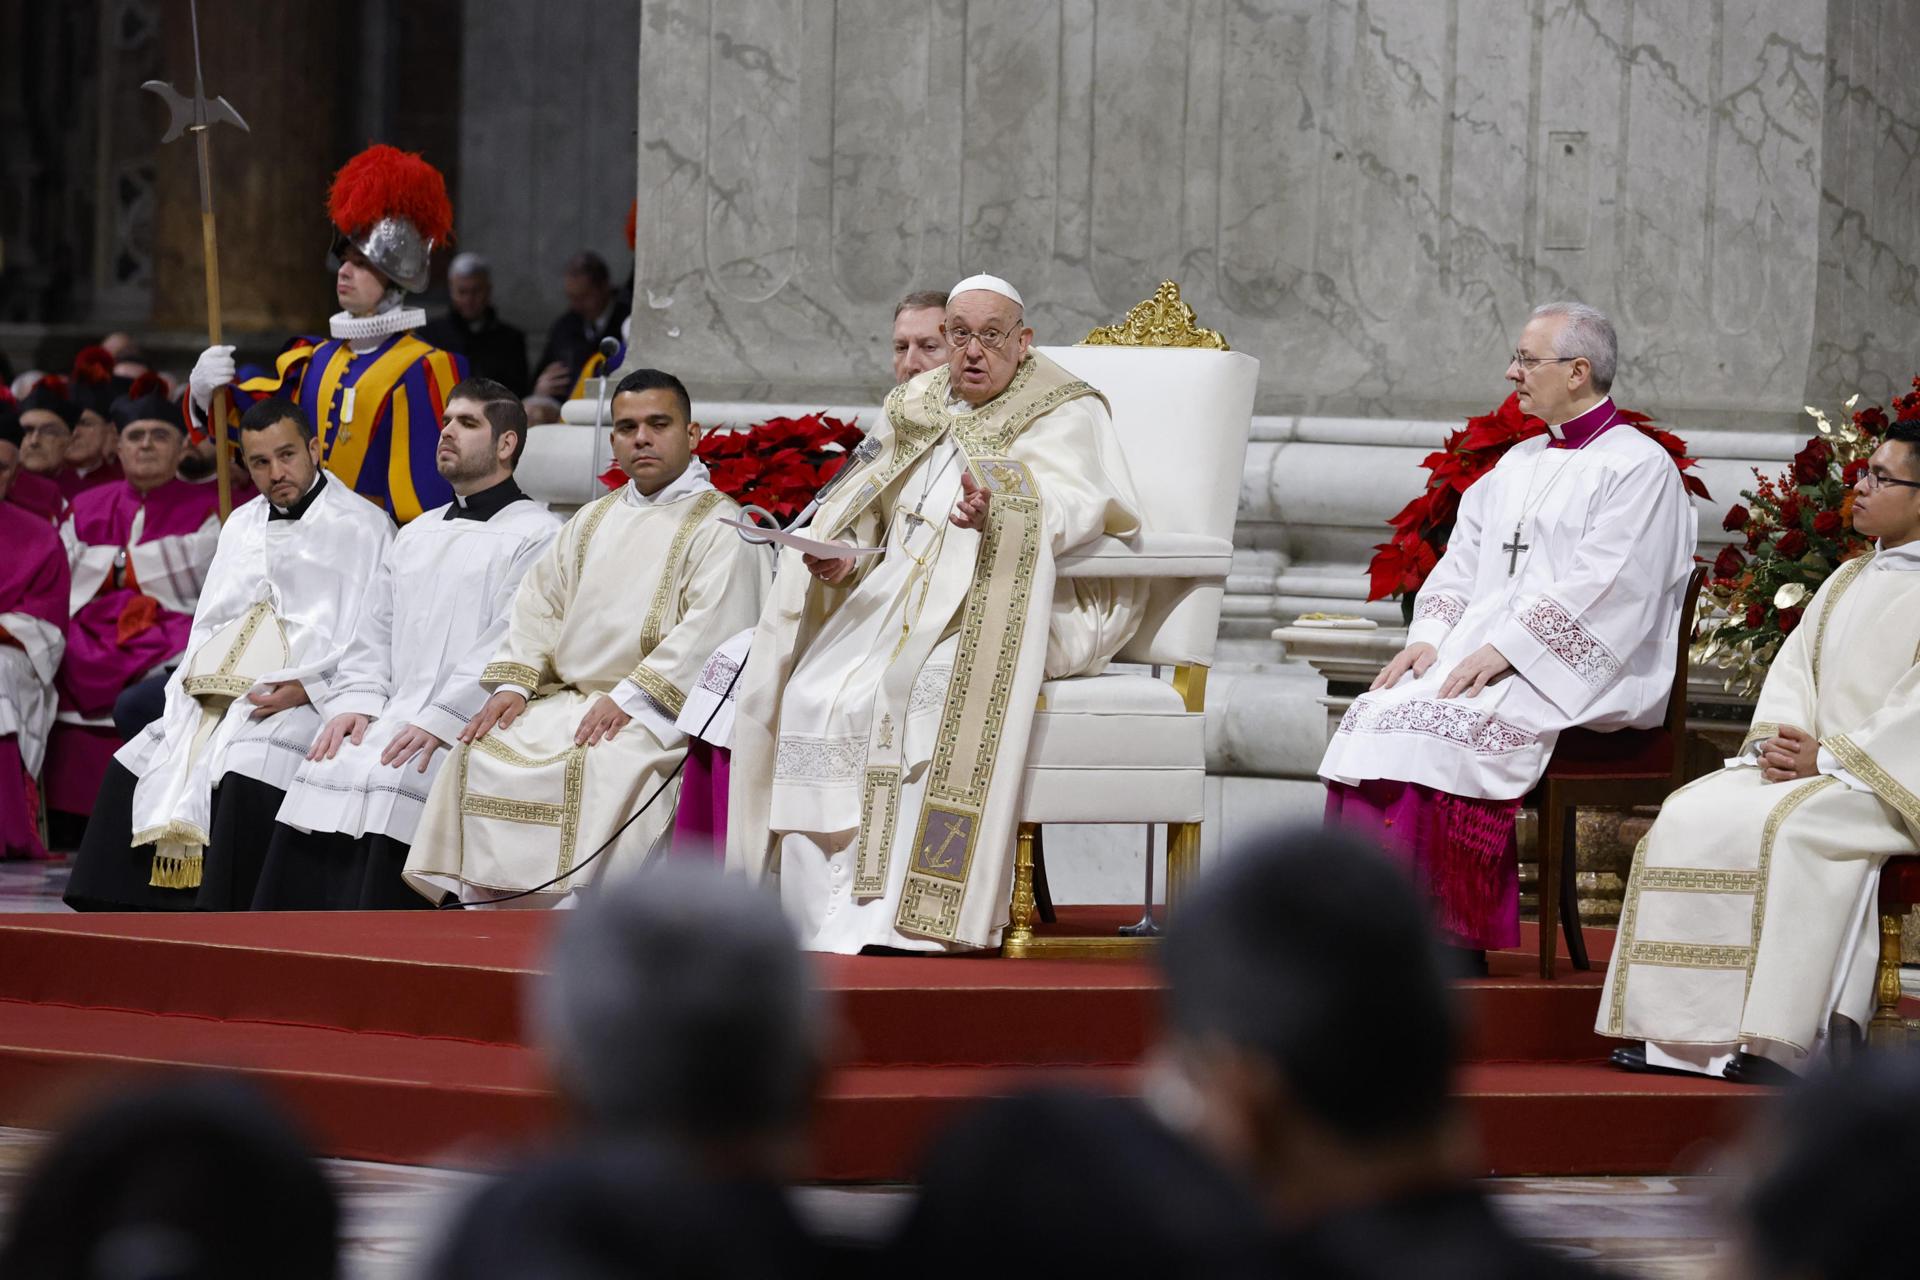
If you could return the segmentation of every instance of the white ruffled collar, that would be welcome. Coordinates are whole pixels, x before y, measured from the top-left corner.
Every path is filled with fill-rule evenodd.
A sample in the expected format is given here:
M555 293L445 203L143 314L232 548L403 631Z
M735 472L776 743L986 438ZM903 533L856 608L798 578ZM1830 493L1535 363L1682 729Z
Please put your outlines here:
M329 321L329 332L334 339L348 341L358 351L363 343L375 343L390 336L423 326L428 322L424 309L399 305L382 307L369 316L356 317L343 310L333 315Z

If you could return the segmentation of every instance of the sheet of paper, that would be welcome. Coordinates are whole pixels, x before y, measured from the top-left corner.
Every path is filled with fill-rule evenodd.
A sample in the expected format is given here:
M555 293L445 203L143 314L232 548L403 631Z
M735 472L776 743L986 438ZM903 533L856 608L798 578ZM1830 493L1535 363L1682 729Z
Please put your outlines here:
M798 550L804 554L828 558L855 558L883 554L886 547L868 547L826 542L736 519L723 518L720 522L752 536L749 541L766 542Z

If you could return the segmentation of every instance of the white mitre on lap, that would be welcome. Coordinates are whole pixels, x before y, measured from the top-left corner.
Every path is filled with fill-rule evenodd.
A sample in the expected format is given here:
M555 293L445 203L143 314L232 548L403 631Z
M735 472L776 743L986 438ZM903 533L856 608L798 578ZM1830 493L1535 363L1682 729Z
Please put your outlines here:
M987 291L1009 298L1024 310L1024 302L1020 294L1011 283L1000 277L983 273L970 276L958 282L949 292L949 297L955 297L964 292L973 291Z

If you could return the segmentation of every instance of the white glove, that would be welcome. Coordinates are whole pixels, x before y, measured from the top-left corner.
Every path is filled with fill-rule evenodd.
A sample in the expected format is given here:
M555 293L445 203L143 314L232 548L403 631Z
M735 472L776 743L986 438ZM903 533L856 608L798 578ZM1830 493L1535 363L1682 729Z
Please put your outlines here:
M216 390L233 382L237 373L234 357L235 345L215 345L208 348L199 356L189 376L192 403L204 421Z

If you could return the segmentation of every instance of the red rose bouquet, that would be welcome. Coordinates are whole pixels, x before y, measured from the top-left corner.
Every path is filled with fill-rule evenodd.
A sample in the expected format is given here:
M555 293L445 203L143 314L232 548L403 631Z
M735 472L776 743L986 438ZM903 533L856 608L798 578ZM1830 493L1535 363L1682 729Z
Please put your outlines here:
M794 518L845 464L849 452L864 436L855 423L815 412L798 418L774 418L741 430L715 429L705 432L696 448L696 456L708 467L714 486L739 502L763 507L784 524ZM611 489L627 482L627 476L616 466L600 477Z
M1462 494L1516 444L1546 431L1545 421L1522 413L1513 394L1492 413L1469 419L1465 427L1447 438L1441 451L1429 455L1421 464L1430 472L1424 491L1389 521L1395 531L1389 542L1377 545L1369 566L1370 582L1369 601L1400 595L1404 611L1410 616L1414 597L1444 551L1457 517ZM1683 440L1655 426L1647 415L1622 410L1622 418L1662 446L1674 458L1688 493L1711 500L1706 486L1689 471L1696 465Z
M1876 405L1855 411L1858 395L1846 401L1846 414L1839 424L1811 405L1805 411L1816 421L1816 433L1777 476L1765 477L1755 468L1755 487L1727 512L1721 527L1743 539L1722 549L1710 569L1693 655L1694 663L1726 670L1725 689L1755 695L1783 641L1803 622L1805 606L1838 565L1871 549L1871 543L1850 528L1853 489L1889 424L1887 413ZM1920 420L1920 378L1915 378L1913 391L1893 401L1899 420Z

